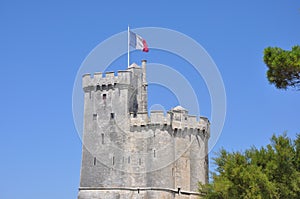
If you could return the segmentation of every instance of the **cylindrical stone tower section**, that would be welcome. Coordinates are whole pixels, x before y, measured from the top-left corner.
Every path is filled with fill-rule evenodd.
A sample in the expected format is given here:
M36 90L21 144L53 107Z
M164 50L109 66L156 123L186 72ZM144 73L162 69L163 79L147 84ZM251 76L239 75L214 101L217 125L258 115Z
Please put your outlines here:
M209 133L209 122L207 118L202 118L201 116L199 123L198 128L194 129L192 133L191 134L191 139L192 143L190 149L190 174L191 178L190 179L190 190L193 191L197 191L198 189L198 182L200 182L204 184L208 182L208 169L207 156L208 150L207 152Z
M147 166L146 164L147 174L147 187L174 188L174 159L175 161L174 154L174 140L172 136L172 131L170 128L166 129L161 128L164 126L156 125L152 125L150 132L152 132L152 137L149 136L148 143ZM158 198L160 197L155 197Z

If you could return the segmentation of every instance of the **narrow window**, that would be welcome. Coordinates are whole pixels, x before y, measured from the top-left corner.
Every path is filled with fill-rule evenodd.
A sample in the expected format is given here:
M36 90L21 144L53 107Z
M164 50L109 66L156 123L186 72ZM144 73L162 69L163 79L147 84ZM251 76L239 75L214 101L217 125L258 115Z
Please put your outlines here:
M174 176L174 168L172 168L172 176Z
M114 113L111 113L110 115L111 117L109 118L114 119L114 115L115 117Z
M154 157L156 157L156 150L154 150L153 153Z
M103 100L106 100L106 94L103 94Z
M93 120L97 120L97 114L93 114Z
M94 157L94 162L93 160L94 167L96 165L96 161L97 163L96 157Z
M104 134L102 132L101 136L102 144L104 144Z
M115 157L113 155L112 160L112 165L116 164L115 163Z
M100 85L97 85L96 87L96 91L99 91L100 89Z
M128 158L128 165L130 162L130 155Z
M176 127L174 130L174 134L177 134L178 129Z
M139 165L141 165L141 158L139 158Z

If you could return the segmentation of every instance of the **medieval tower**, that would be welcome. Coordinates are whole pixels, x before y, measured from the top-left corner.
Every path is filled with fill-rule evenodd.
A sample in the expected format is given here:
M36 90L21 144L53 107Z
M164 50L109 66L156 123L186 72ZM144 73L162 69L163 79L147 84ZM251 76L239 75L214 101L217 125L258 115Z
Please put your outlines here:
M208 179L208 161L207 156L210 131L208 118L188 115L188 111L179 105L166 113L162 111L152 111L148 114L147 96L146 61L142 61L141 67L135 64L130 65L127 70L117 72L97 73L92 76L88 74L83 75L82 82L84 93L84 124L83 137L82 160L78 199L135 199L139 198L150 199L199 198L198 187L198 182L206 183Z

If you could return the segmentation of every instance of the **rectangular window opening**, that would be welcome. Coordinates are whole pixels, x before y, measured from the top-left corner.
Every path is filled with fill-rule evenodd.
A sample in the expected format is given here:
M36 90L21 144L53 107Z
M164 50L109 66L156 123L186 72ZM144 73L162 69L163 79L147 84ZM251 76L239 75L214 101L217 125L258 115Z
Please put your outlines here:
M93 120L97 120L97 114L93 114Z
M95 166L97 161L96 157L94 157L93 165Z
M106 100L107 95L105 94L104 93L102 97L104 101L105 100Z
M102 144L104 144L104 134L102 132L101 137Z
M96 91L99 91L100 89L100 85L97 85L96 87Z
M154 157L156 157L156 150L154 150L153 153Z
M115 115L114 113L111 113L110 116L111 119L114 119Z
M139 165L141 165L141 158L139 158Z
M130 155L128 158L128 164L130 164Z
M112 165L116 164L115 163L115 157L113 155L112 160Z

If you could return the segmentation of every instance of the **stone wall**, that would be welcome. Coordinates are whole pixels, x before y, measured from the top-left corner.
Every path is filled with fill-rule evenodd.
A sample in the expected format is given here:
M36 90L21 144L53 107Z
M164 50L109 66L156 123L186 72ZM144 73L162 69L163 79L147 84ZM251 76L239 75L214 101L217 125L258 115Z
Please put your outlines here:
M116 75L111 71L104 75L96 72L93 77L89 74L83 76L84 104L84 125L82 158L79 199L92 198L196 198L197 194L189 194L197 191L198 182L206 183L208 179L207 144L210 135L209 128L209 121L205 118L188 115L188 111L182 107L178 106L169 111L165 114L161 111L152 111L148 117L147 108L147 89L145 63L143 61L142 68L134 64L124 71L119 71ZM182 190L182 194L176 192L178 188ZM188 194L183 194L185 190ZM124 188L134 189L129 190Z

